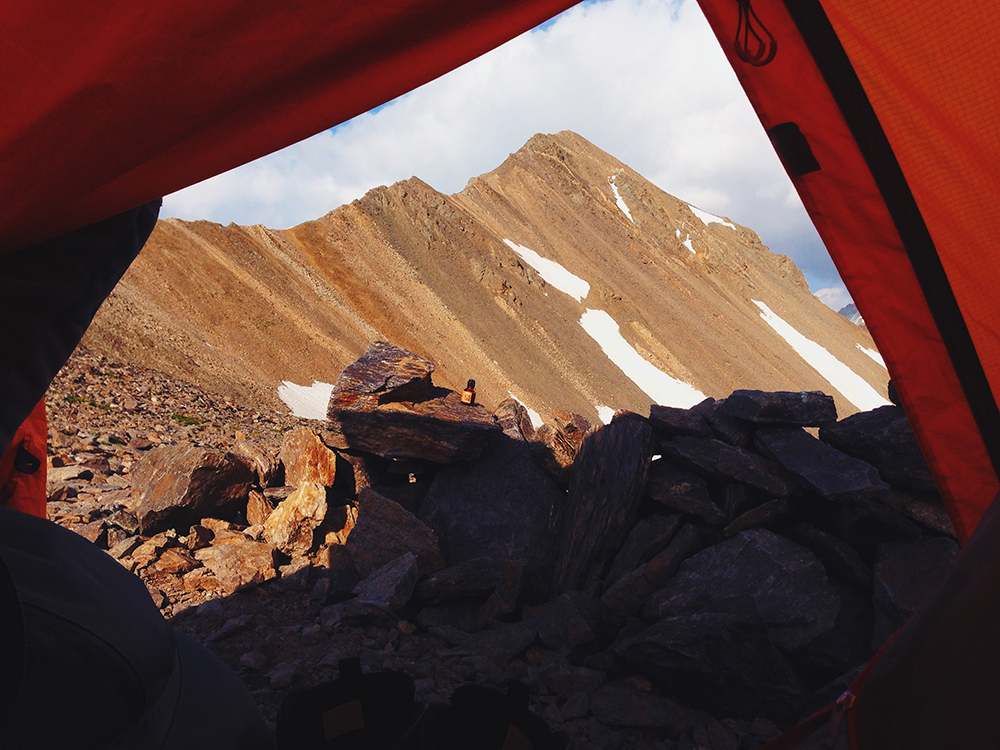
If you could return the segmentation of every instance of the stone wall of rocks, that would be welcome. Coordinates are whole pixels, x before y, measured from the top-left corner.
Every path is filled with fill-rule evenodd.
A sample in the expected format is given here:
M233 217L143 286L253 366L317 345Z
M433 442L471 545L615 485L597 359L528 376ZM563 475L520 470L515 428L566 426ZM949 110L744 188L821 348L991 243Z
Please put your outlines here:
M432 364L388 344L378 344L346 371L331 396L330 421L322 431L303 426L285 432L280 450L252 440L233 441L224 450L180 444L143 450L102 516L74 526L143 578L163 610L212 644L244 644L229 656L270 711L284 691L330 675L295 658L275 663L277 650L245 607L253 590L300 597L296 635L312 647L355 642L368 653L364 634L378 633L383 656L408 643L422 697L443 700L467 664L465 678L489 683L515 677L535 686L534 706L552 725L574 733L582 747L653 746L751 748L836 695L934 587L959 547L901 408L892 405L837 421L833 400L822 393L740 392L684 410L653 405L648 416L621 412L605 427L568 413L534 431L523 407L511 398L492 415L431 384ZM217 624L211 615L218 600L244 603L243 613ZM66 466L52 476L55 495L81 466ZM368 657L371 667L394 666L393 658Z

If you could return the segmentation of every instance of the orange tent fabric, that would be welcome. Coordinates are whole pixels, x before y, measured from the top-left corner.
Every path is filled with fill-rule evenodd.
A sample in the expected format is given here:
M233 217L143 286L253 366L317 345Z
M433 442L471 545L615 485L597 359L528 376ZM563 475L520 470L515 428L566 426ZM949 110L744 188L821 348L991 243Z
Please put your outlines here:
M989 255L988 220L999 185L995 167L997 134L985 125L1000 114L995 86L997 63L987 58L998 16L985 10L972 13L928 2L883 2L875 5L853 0L753 1L699 0L739 78L791 174L796 187L881 351L962 540L967 539L1000 488L994 466L1000 446L1000 422L992 389L999 385L996 294L989 291L1000 271L1000 257ZM793 122L816 163L811 171L796 170L794 150L784 153L776 130ZM774 59L760 66L741 58L736 40L748 17L754 34L744 37L749 46L774 46ZM973 114L966 115L978 89L991 88ZM959 87L950 84L967 64L973 70ZM980 53L958 63L967 46ZM952 21L942 28L937 19L943 14ZM955 39L963 39L959 55Z
M0 505L15 510L43 518L47 517L46 502L47 460L47 419L44 399L36 405L29 416L16 432L10 445L0 458Z

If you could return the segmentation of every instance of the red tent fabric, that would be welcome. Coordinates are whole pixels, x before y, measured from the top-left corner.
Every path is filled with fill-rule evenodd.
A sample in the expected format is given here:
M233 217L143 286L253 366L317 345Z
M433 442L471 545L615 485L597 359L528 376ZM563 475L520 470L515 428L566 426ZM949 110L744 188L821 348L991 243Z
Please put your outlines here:
M219 0L140 4L118 0L50 4L1 0L0 15L0 252L9 252L121 212L264 155L347 120L443 74L572 6L577 0L394 0L368 4L341 0L302 0L279 4L257 0Z

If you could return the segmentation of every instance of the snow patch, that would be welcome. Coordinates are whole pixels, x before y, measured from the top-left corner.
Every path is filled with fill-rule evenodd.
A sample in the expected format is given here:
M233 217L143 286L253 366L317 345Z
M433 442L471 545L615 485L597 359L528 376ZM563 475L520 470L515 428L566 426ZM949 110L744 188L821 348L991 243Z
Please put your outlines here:
M317 381L313 382L312 386L302 386L284 380L282 385L277 388L278 395L288 407L294 416L302 418L325 421L327 417L327 410L334 385Z
M856 344L857 348L860 350L884 368L887 369L885 362L883 358L878 351L864 347L860 344Z
M611 176L608 180L616 199L616 202L621 211L625 214L632 223L636 224L627 205L621 196L615 182L615 176Z
M508 391L509 396L519 403L523 407L525 408L529 416L532 426L536 429L542 426L543 421L539 413L529 407L520 399L510 391Z
M692 241L689 234L682 244L690 250L692 254L697 254L693 246Z
M765 304L759 301L752 301L761 311L761 318L770 326L811 366L848 400L861 410L867 411L890 403L862 378L823 347L804 336L776 314Z
M588 309L580 319L580 324L584 329L601 347L610 360L631 380L657 404L682 408L688 408L704 400L705 396L691 385L666 374L644 359L622 336L618 324L605 311Z
M602 423L606 425L610 423L617 411L606 405L597 405L596 408L598 416Z
M533 267L546 282L580 302L588 296L591 284L570 272L558 263L549 259L544 258L534 251L505 238L505 243L526 262Z
M736 230L736 226L732 223L727 221L722 218L701 210L689 204L688 204L691 211L707 226L711 223L719 223Z

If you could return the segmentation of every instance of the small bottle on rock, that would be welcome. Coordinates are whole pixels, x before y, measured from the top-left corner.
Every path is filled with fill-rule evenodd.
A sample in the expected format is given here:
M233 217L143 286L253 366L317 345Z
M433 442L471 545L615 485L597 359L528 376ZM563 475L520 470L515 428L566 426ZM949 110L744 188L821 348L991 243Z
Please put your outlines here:
M474 405L476 396L475 387L475 380L469 378L466 389L462 392L461 400L463 404Z

